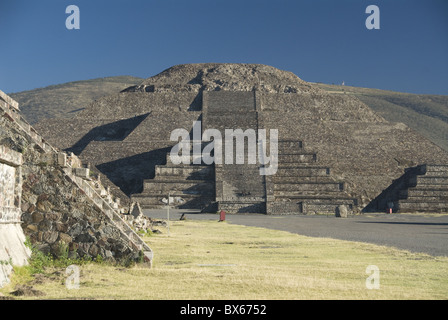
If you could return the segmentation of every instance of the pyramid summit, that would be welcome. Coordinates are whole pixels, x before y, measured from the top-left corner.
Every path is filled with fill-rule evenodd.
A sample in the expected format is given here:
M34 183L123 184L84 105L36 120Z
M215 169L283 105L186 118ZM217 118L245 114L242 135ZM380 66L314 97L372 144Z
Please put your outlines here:
M196 208L204 211L253 212L273 214L304 214L347 211L386 210L389 205L395 210L447 210L447 202L438 196L448 188L445 167L448 162L448 153L403 124L388 122L355 97L348 94L326 92L288 72L270 66L255 64L204 63L177 65L120 92L97 100L78 113L74 119L53 119L44 121L36 125L37 130L55 146L74 153L104 175L119 196L138 202L144 208L162 207L161 199L169 195L183 199L177 205L183 208ZM278 169L272 177L259 175L260 163L229 164L184 163L173 163L169 153L177 142L170 139L174 130L181 129L193 133L194 123L201 121L201 133L213 129L223 133L227 130L252 130L257 134L262 130L278 132Z
M169 68L155 76L144 80L141 85L133 87L128 90L162 92L166 90L171 91L191 91L195 92L204 91L216 91L220 90L231 91L251 91L256 90L264 92L276 93L289 92L308 92L316 89L290 72L280 70L269 66L257 64L213 63L206 63L202 64L187 64L174 66Z

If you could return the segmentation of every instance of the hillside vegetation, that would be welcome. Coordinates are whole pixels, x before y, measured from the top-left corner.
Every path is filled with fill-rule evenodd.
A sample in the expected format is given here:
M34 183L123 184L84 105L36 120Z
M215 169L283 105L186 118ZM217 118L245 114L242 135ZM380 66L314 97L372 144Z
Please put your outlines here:
M34 124L44 119L51 118L70 118L74 117L76 113L82 110L90 103L96 99L122 90L126 88L140 83L144 79L128 76L119 76L115 77L110 77L81 81L72 82L40 88L32 90L8 94L14 99L19 102L20 108L24 116L30 124Z

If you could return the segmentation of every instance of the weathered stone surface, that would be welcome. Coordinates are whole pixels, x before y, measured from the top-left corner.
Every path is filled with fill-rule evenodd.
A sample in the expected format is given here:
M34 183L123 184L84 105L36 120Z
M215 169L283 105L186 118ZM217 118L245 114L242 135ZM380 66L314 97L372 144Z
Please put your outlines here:
M95 257L99 254L100 250L100 249L97 245L93 244L89 249L88 254L93 257Z
M26 231L26 232L30 232L34 233L38 231L38 226L33 224L28 224L26 228L30 230Z
M346 206L342 205L343 206L338 206L336 212L336 217L338 217L347 218L348 216L348 211Z
M20 139L19 144L14 144L14 140L9 137L6 140L3 134L4 129L0 126L0 288L9 282L9 275L13 270L13 266L25 266L30 255L30 250L24 245L25 237L23 230L20 224L21 213L22 181L22 173L23 155L15 150L21 151L24 146L24 141ZM14 101L0 91L0 111L14 103ZM0 125L5 119L0 112ZM7 141L9 146L1 145ZM11 117L5 117L10 121Z
M406 169L402 176L397 179L386 189L372 201L371 206L383 212L389 212L389 208L394 212L448 212L448 165L439 165L425 164Z
M26 239L22 228L20 224L14 223L15 224L1 223L0 228L0 288L10 282L9 277L10 274L13 270L13 266L22 266L27 264L27 260L32 252L24 244Z
M104 189L97 178L94 182L89 171L83 168L80 159L73 155L61 156L60 152L44 141L40 135L15 111L11 111L11 107L1 102L0 107L0 150L8 150L7 157L0 153L0 164L11 166L14 170L4 167L0 168L0 181L7 175L12 178L8 185L1 183L0 208L2 208L4 198L7 210L0 210L3 218L18 217L8 229L17 230L16 234L0 230L0 260L3 260L4 244L11 249L14 265L22 265L29 255L29 249L24 248L25 237L20 226L20 216L23 209L22 226L26 234L38 250L58 256L61 252L60 243L64 243L69 247L69 256L95 257L99 254L113 261L129 261L136 260L141 249L148 254L150 249L129 226L119 219L118 212L113 211L112 206L116 207L117 202L112 199L101 199L96 190ZM72 168L81 169L83 178L76 177ZM23 239L20 246L8 241ZM0 286L3 285L3 277L6 273L2 268ZM21 250L25 253L21 256L17 253ZM101 235L103 241L97 241ZM110 243L120 244L114 247ZM104 234L103 229L108 229ZM6 224L0 224L0 228Z
M61 242L65 243L66 244L70 244L72 241L72 237L69 235L65 233L61 232L59 232L58 235L58 241Z
M37 211L35 212L31 215L32 219L32 222L35 224L39 224L43 219L44 221L44 214L43 214L40 212Z
M406 167L426 163L448 164L448 154L401 123L391 123L379 116L359 100L350 95L327 93L287 72L272 67L252 64L192 64L175 66L120 93L99 99L70 120L50 120L37 125L47 139L62 149L70 149L105 175L105 180L115 184L127 195L144 206L156 206L164 195L146 192L145 185L151 185L161 193L174 184L167 181L175 175L183 181L197 180L197 176L187 176L192 169L177 169L167 162L166 155L174 144L170 139L170 133L177 128L191 129L193 121L204 120L205 128L218 127L249 129L279 129L279 140L301 142L301 147L285 143L288 153L279 156L279 170L285 177L262 181L253 174L257 168L214 168L213 187L191 188L185 184L174 196L186 198L183 207L217 210L215 202L240 210L250 210L250 203L246 208L230 199L231 194L248 194L247 190L239 190L246 184L259 196L254 199L243 199L249 203L259 198L259 204L253 204L253 209L265 207L267 211L279 214L293 213L334 212L339 205L346 205L351 210L366 210L374 199L396 179L400 177ZM329 190L330 185L321 179L322 174L334 180L334 190ZM294 181L297 172L302 182L290 189L285 185ZM207 95L212 103L211 110L207 109ZM238 174L245 178L232 180ZM301 154L296 153L297 149L303 149ZM212 112L220 113L214 118ZM164 164L166 169L158 169Z
M45 231L47 232L43 232L42 237L42 241L47 243L50 244L54 243L57 239L59 235L58 232L52 231Z

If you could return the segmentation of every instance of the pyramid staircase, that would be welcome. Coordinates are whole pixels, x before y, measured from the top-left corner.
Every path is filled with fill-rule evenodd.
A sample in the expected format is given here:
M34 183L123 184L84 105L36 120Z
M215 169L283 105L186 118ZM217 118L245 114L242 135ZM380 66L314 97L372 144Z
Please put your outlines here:
M402 186L398 191L394 200L394 206L398 212L448 212L448 165L436 165L424 164L416 167L408 169L404 176L404 180Z
M83 167L80 159L72 153L68 154L61 152L52 146L41 137L37 132L22 116L18 107L18 103L13 100L0 90L0 115L8 119L21 134L30 138L36 148L41 154L41 160L48 164L56 165L61 169L64 174L66 179L72 183L87 196L87 198L91 205L96 207L102 214L108 218L113 225L117 227L122 237L128 240L130 245L134 250L143 252L144 260L148 266L152 266L153 256L153 251L127 223L123 219L118 208L119 202L112 201L109 192L100 184L96 186L89 177L89 169Z
M204 212L214 212L223 210L229 213L305 214L316 213L335 213L344 205L348 211L356 210L357 200L347 194L344 183L333 178L328 167L319 165L316 152L304 148L303 142L292 140L279 140L278 145L278 172L273 175L263 175L259 172L262 165L258 162L254 164L249 164L248 145L245 141L244 163L236 164L236 153L234 152L233 163L226 163L224 145L223 164L206 165L203 163L194 165L192 155L187 159L186 164L173 164L168 153L165 166L156 166L155 178L144 182L143 193L132 195L131 200L139 203L144 208L163 208L168 194L175 200L173 206L178 208L199 209ZM203 92L203 112L202 116L204 129L216 129L220 131L224 140L225 129L242 130L253 129L256 134L256 142L259 138L258 129L264 127L259 111L260 107L256 92L212 92ZM269 141L266 141L268 149Z
M303 141L289 140L279 140L278 145L278 159L279 166L276 174L272 176L268 176L267 186L268 200L268 213L275 214L301 214L324 213L335 213L339 210L341 206L345 206L348 211L352 211L356 210L357 200L349 195L345 190L345 186L344 182L336 180L332 175L329 167L319 165L318 161L318 157L316 153L305 148Z
M194 164L191 156L183 162L189 163L174 164L171 160L170 153L166 154L166 165L157 165L155 169L155 175L154 179L143 180L143 192L139 194L135 194L131 196L131 201L139 203L142 208L151 209L162 208L166 206L164 200L168 198L168 194L172 199L171 207L183 209L199 209L202 211L217 210L212 208L215 198L215 188L214 167L209 165L202 164Z
M253 154L249 155L249 142L244 141L244 155L239 154L238 157L242 164L237 163L236 146L236 138L233 139L233 159L232 163L228 163L223 159L224 164L215 164L216 190L216 198L217 206L219 211L223 210L230 213L261 213L266 212L266 203L265 176L260 174L260 165L257 160L255 164L249 164L249 156L258 156ZM227 129L234 130L240 130L243 134L247 132L249 136L251 132L246 130L253 130L254 135L250 136L255 139L254 143L258 142L258 129L260 128L259 117L260 104L255 91L210 91L203 93L203 110L204 128L209 129L216 129L220 131L223 139L227 138ZM223 158L230 151L223 148ZM245 140L249 140L248 136Z

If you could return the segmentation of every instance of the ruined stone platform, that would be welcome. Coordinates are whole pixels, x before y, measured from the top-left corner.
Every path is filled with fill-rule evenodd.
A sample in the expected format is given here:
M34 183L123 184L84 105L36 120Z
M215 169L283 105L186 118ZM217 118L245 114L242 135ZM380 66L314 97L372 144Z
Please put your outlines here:
M151 249L120 216L123 209L118 198L114 198L97 177L91 176L89 168L83 166L82 162L75 154L62 152L50 144L21 116L18 105L0 90L0 262L0 287L7 283L12 267L26 264L31 252L25 241L27 236L32 245L46 254L58 255L62 246L68 248L70 256L93 258L100 256L107 260L121 262L137 261L140 257L151 266L153 254Z
M89 162L102 173L128 197L153 207L159 200L160 194L172 189L174 195L189 198L188 202L199 209L210 208L241 212L247 211L274 214L291 214L334 213L343 208L353 211L384 211L382 196L406 169L425 164L448 165L448 153L401 123L389 123L354 96L325 92L289 72L263 65L210 63L174 66L120 93L99 99L83 110L72 120L49 120L38 124L37 128L49 142L62 149L74 150L83 161ZM215 177L205 185L190 166L180 169L167 162L167 155L176 142L170 140L170 133L179 127L190 131L195 121L202 121L202 131L213 128L221 131L226 129L259 130L278 129L279 147L278 170L274 176L260 176L260 165L209 165ZM423 207L429 211L442 209L446 201L438 196L445 191L444 183L430 176L419 178L418 186L409 191L409 199L400 199L400 210L415 210ZM426 199L416 197L426 193Z
M448 212L448 165L421 165L416 168L415 173L408 178L407 186L398 191L398 199L395 203L399 212Z

